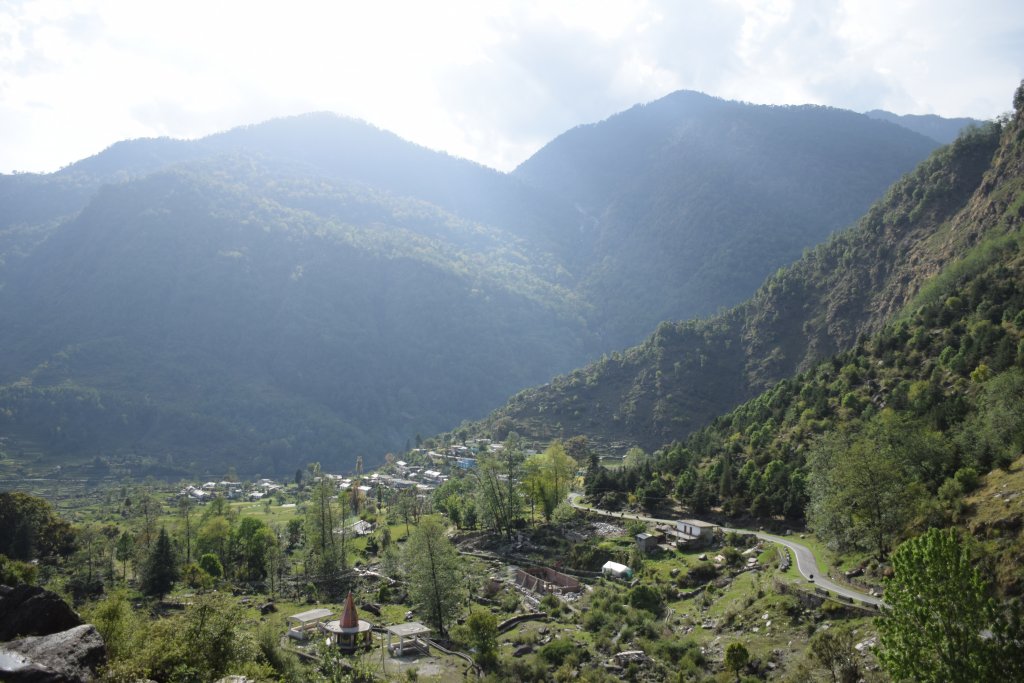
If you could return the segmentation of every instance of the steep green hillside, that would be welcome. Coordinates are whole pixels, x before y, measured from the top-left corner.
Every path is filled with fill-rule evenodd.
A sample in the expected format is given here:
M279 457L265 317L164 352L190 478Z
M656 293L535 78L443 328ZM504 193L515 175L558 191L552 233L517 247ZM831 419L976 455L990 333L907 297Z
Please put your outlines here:
M587 334L571 294L532 272L544 262L524 260L513 241L427 205L297 177L286 183L242 159L156 174L102 190L78 217L54 229L43 243L7 268L7 282L0 294L2 427L64 451L87 455L118 450L159 456L163 462L190 468L219 467L236 460L257 471L292 471L296 463L317 460L343 467L358 455L400 448L414 435L443 429L455 415L481 413L517 387L536 381L583 358ZM318 204L320 215L293 206ZM358 225L344 221L358 213L365 217Z
M704 263L700 279L710 284L735 272L769 271L790 258L770 245L785 243L795 253L864 208L885 183L925 154L931 144L908 132L849 113L813 108L766 108L695 97L712 111L695 117L688 98L671 98L592 127L598 136L573 143L574 151L593 144L606 172L584 179L589 193L614 195L614 206L584 208L617 217L594 234L580 230L580 195L557 175L541 180L560 141L526 165L534 175L504 174L405 142L368 124L323 113L282 119L190 141L130 140L50 175L0 176L0 427L58 457L108 455L148 462L164 471L214 469L238 459L254 472L289 471L313 459L344 469L360 454L372 461L414 439L484 415L511 393L596 357L620 337L637 338L665 303L684 300L690 266L648 260L649 255L683 254ZM676 217L727 215L756 202L741 223L682 222L733 244L765 244L734 261L718 259L715 243L678 228ZM701 294L712 309L733 298L736 287ZM627 159L637 178L624 184L617 165ZM626 417L640 426L646 407L641 405ZM700 176L707 187L694 194L691 183ZM747 397L732 388L727 405ZM694 141L715 143L697 154ZM689 130L683 142L665 139Z
M1024 593L1024 573L1021 569L1021 466L1024 447L1024 84L1015 99L1016 114L1002 126L1000 143L979 186L961 210L934 235L934 244L945 246L947 261L890 320L871 335L862 335L852 347L785 380L650 458L636 458L613 473L601 467L590 467L585 480L586 493L602 507L614 509L631 503L664 515L682 507L697 514L744 519L743 526L807 524L827 547L840 553L828 570L842 569L878 588L891 573L890 555L900 542L932 528L958 526L971 535L970 554L1003 597Z
M946 263L924 284L893 319L846 350L783 381L749 402L716 419L672 451L689 463L731 460L737 471L749 460L760 471L774 461L780 490L736 487L734 510L750 508L760 514L802 514L809 491L802 490L808 452L820 446L819 434L853 434L877 431L900 442L897 452L910 459L908 466L919 470L913 478L934 494L959 469L966 466L980 473L1015 460L1024 445L1024 158L1024 108L1018 107L1015 118L1003 127L1000 145L980 185L963 208L909 256L920 264L929 248L935 263Z
M1012 195L1004 149L994 170L985 176L999 144L1001 125L994 123L966 134L951 146L942 149L892 187L856 226L808 252L797 263L772 275L748 302L708 319L662 324L645 343L555 379L549 384L522 392L489 417L481 429L502 433L511 429L542 439L585 433L597 442L621 450L635 443L650 450L685 436L717 416L798 371L809 369L822 359L853 346L859 336L874 333L904 307L943 266L964 257L981 236L1000 230L998 220L983 212L997 212L994 186Z
M1014 596L1024 591L1024 573L1020 568L1019 468L1024 442L1024 89L1022 85L1014 118L1003 125L1000 145L975 194L935 236L935 245L964 245L910 300L903 310L871 335L863 335L852 347L781 382L681 441L612 475L598 467L587 474L586 491L604 506L623 505L629 493L642 506L655 510L680 505L706 515L713 509L731 517L805 519L829 547L863 557L871 583L881 580L880 564L901 540L930 528L960 524L975 537L976 549L1001 592Z
M936 143L910 131L846 111L813 106L795 107L756 106L683 91L621 113L601 123L575 128L555 139L515 171L514 176L570 200L578 213L575 252L587 298L595 302L595 324L612 348L632 344L659 322L708 315L745 300L772 271L797 259L802 250L857 219L888 186L935 148Z

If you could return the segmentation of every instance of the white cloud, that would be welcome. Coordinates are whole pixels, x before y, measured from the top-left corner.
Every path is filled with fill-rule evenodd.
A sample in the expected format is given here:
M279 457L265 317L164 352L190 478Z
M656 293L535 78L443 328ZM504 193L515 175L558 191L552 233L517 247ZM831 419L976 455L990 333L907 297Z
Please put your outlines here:
M53 170L124 138L155 135L192 137L277 116L324 109L363 118L421 144L509 169L561 131L683 87L747 101L782 103L814 102L863 110L878 107L900 112L990 117L1006 109L1024 64L1024 5L1002 0L963 2L855 0L840 2L737 0L557 1L537 2L453 0L442 3L396 0L369 3L139 2L120 0L14 0L0 6L0 170Z

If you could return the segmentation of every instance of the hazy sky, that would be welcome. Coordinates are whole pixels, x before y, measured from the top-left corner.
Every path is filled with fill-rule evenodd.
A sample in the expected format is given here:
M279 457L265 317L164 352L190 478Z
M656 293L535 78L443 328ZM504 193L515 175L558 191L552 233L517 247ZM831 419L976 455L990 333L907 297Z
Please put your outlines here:
M729 98L761 103L818 103L862 111L878 107L897 112L989 118L1009 109L1014 89L1024 75L1024 2L1020 0L821 0L621 1L357 0L266 2L111 0L0 0L0 171L50 171L97 152L120 139L153 136L194 137L278 116L325 110L361 118L421 144L508 171L560 132L682 88Z

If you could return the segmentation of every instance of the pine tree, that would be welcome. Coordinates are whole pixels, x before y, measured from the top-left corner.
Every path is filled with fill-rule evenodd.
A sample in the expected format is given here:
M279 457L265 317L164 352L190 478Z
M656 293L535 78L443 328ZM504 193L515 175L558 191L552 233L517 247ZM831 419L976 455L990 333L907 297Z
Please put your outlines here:
M922 535L903 543L892 556L894 575L887 581L885 593L886 609L878 623L880 640L879 660L895 680L905 680L957 682L1022 680L1024 665L1019 644L1022 638L1020 612L1016 605L999 605L990 595L990 587L976 568L968 549L955 530L932 529Z
M161 527L160 533L146 561L142 575L142 590L146 595L155 596L161 599L169 592L174 583L178 578L178 569L170 539L165 528Z

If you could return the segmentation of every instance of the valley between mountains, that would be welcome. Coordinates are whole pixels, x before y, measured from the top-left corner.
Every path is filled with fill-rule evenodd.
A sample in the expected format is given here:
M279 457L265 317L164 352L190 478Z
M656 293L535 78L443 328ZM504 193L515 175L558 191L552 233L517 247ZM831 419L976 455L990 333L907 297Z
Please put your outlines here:
M131 140L49 175L0 175L0 585L0 673L78 681L389 681L1005 681L1024 680L1024 82L1005 115L983 122L732 102L685 90L563 133L509 174L415 146L363 122L322 114L275 120L195 140Z

